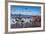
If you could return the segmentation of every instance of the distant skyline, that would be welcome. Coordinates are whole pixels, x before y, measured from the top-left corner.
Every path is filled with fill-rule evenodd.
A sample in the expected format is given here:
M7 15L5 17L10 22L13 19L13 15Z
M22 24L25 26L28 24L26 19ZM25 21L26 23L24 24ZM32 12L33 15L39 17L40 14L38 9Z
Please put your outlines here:
M41 10L41 7L39 6L21 6L15 5L11 5L11 13L14 14L19 14L30 15L40 15L41 13L40 14Z

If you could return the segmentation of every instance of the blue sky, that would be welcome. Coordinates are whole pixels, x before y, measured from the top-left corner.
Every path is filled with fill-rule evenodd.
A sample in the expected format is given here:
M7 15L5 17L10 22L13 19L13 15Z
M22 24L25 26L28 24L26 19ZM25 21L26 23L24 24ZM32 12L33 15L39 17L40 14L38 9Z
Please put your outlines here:
M34 14L32 15L40 15L41 9L41 7L39 6L23 6L11 5L11 10L12 14L21 14L30 15Z

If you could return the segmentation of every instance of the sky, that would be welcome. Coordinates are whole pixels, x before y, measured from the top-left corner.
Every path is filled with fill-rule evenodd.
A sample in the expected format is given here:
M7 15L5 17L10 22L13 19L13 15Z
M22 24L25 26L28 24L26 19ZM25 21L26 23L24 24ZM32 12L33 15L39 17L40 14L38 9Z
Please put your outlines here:
M19 14L30 15L40 15L41 9L41 7L39 6L23 6L15 5L11 5L11 13L14 14Z

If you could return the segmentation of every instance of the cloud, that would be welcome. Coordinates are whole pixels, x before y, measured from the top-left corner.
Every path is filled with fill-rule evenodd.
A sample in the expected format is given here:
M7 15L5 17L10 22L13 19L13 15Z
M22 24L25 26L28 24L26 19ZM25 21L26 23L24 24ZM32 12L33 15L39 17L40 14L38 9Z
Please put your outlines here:
M12 14L19 14L30 15L41 15L38 13L28 12L24 12L14 11L16 12L12 12Z
M19 12L15 11L17 12L12 12L12 14L21 14L28 15L32 15L32 13L30 12Z

